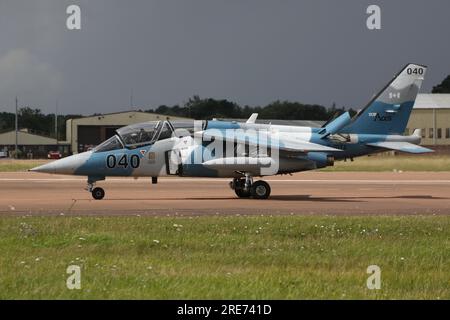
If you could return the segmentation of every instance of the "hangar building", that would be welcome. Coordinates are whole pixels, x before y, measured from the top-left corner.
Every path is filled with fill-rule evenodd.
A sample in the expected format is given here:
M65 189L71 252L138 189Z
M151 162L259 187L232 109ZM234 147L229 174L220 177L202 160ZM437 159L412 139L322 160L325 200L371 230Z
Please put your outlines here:
M125 112L109 113L74 119L70 119L66 121L66 141L71 147L71 153L77 153L85 151L99 144L115 134L115 130L121 127L136 123L149 121L186 119L187 118L175 117L152 113L137 111L127 111Z
M69 154L69 148L67 144L63 143L57 143L56 139L32 133L27 129L20 129L17 134L17 139L19 154L20 157L24 157L28 154L34 158L40 158L47 157L48 152L59 150L64 154ZM15 149L16 137L15 130L5 132L0 134L0 152L5 152L10 156Z
M406 130L406 134L411 134L414 129L422 128L422 145L437 146L450 146L450 94L419 94L417 98L410 118Z

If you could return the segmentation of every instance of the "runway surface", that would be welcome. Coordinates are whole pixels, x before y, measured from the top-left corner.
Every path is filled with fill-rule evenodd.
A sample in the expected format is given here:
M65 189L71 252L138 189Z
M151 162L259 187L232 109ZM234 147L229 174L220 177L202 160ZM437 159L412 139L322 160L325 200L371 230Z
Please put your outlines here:
M311 215L316 214L347 215L409 215L450 214L450 172L384 173L341 173L311 172L299 173L292 176L279 176L266 178L272 188L271 198L267 200L238 199L228 185L229 179L164 178L160 178L158 184L152 185L149 178L112 178L97 184L106 190L106 199L95 201L85 189L86 177L62 176L23 172L24 173L0 173L0 214L5 215L189 215L241 214L298 214Z

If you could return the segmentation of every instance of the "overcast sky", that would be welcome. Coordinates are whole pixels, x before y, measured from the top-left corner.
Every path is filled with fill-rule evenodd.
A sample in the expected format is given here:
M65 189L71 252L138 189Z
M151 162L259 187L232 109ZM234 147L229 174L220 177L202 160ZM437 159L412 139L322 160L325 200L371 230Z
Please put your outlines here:
M130 94L133 90L134 106L141 108L154 108L161 104L181 104L194 94L206 97L230 99L242 105L264 105L278 99L322 104L329 107L334 101L338 106L361 107L397 72L408 62L427 64L429 68L422 92L428 92L450 72L450 0L405 0L387 1L365 0L138 0L0 0L0 111L14 111L14 96L19 95L19 104L42 108L46 112L53 112L58 99L60 113L76 113L113 112L130 109ZM381 6L381 31L371 31L366 28L366 9L371 3ZM74 3L81 7L81 30L70 31L66 27L66 7Z

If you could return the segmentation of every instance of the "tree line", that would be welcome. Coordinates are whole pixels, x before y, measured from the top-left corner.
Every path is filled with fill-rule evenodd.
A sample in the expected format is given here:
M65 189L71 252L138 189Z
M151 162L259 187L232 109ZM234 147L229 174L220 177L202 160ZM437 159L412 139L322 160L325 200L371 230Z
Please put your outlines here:
M448 75L442 82L442 83L433 87L432 92L433 93L450 93L450 75Z
M50 137L55 138L55 114L44 114L39 108L23 107L18 110L18 125L19 129L25 128L30 130L31 133L33 133ZM0 112L0 133L16 129L15 128L15 114L8 112ZM65 140L66 136L66 122L68 119L79 118L83 115L58 115L58 120L57 124L58 130L58 140Z
M253 113L259 113L259 119L266 119L295 120L327 120L336 114L344 112L345 108L337 108L335 104L330 108L319 105L302 104L298 102L282 101L275 101L263 107L240 106L236 103L225 99L219 100L208 98L203 99L198 96L192 96L181 108L179 105L171 106L162 105L155 109L150 109L145 111L166 115L184 117L199 119L226 118L243 119L247 118ZM350 109L351 113L355 113L355 111Z

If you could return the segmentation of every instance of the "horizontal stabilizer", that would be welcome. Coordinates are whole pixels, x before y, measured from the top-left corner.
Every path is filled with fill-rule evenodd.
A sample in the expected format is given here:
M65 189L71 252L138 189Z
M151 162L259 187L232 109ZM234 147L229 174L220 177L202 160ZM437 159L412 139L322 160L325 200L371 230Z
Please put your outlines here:
M398 151L416 154L434 152L433 150L426 148L407 142L403 142L385 141L386 142L381 142L369 143L366 145L370 146L388 149Z

